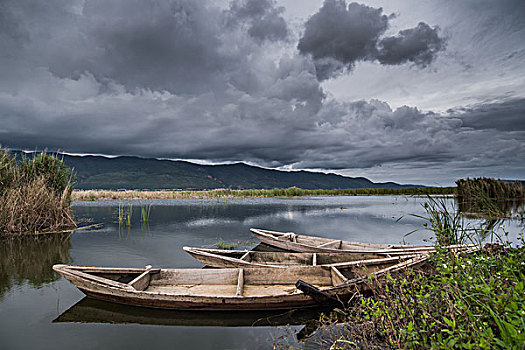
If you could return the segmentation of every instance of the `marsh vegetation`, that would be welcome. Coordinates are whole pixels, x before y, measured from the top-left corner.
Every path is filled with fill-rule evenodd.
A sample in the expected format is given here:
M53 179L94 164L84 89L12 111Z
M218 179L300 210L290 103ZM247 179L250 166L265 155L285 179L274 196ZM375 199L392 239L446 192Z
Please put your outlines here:
M70 206L71 200L72 186L74 179L71 169L67 168L57 156L43 153L35 155L31 158L23 157L19 159L5 150L0 150L0 236L49 233L74 228L75 224Z
M507 217L515 215L523 218L523 206L525 202L525 189L522 182L508 182L491 178L467 178L456 181L456 199L458 203L460 211L474 216L495 217Z
M389 195L449 195L454 194L454 187L414 187L397 189L383 188L367 188L320 190L307 190L296 187L288 188L277 188L269 190L259 189L250 189L242 190L224 189L193 191L169 191L165 190L153 191L125 190L121 191L99 190L75 190L72 195L74 201L116 200L151 199L209 199L216 200L232 198L261 197L292 197L315 196L366 196Z

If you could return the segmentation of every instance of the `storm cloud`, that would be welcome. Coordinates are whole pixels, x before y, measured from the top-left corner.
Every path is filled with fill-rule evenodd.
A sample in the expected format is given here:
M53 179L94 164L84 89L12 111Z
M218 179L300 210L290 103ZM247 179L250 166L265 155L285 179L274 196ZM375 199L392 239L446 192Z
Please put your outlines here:
M305 31L298 44L298 50L305 55L311 55L314 60L319 80L325 80L339 74L346 69L351 71L357 61L378 61L382 64L394 65L411 62L420 67L425 67L433 61L439 51L444 48L444 39L438 36L438 27L431 28L428 24L421 22L414 28L402 30L398 35L380 39L389 26L389 21L396 16L383 14L382 8L375 8L356 3L350 3L347 7L346 0L326 0L318 12L309 18L305 25Z
M281 15L284 11L284 7L277 7L274 0L235 0L230 5L228 20L230 24L239 25L243 24L247 25L248 34L253 38L260 41L268 40L273 41L285 40L289 34L287 24Z
M105 1L101 0L50 0L45 2L25 0L3 0L0 8L0 145L16 148L61 150L67 152L135 155L161 158L194 159L211 162L243 161L262 166L345 171L402 165L406 169L442 169L452 164L456 169L497 168L503 164L525 164L522 148L525 143L523 120L524 99L498 97L464 105L450 105L450 111L433 111L372 98L338 99L326 88L326 79L355 68L358 62L398 69L409 66L425 67L434 62L436 55L447 52L439 30L418 19L394 35L385 35L395 17L383 13L383 9L341 1L327 1L308 19L290 24L284 8L276 1L235 1L222 7L202 1L178 0ZM373 75L366 78L375 82L381 77ZM428 74L429 69L416 70Z

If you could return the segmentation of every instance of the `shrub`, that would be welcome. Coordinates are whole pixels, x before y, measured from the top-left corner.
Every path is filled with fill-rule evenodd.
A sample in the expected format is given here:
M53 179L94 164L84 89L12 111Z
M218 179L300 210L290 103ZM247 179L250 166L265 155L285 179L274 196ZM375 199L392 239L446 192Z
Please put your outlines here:
M21 160L17 161L16 157L5 150L0 150L0 235L17 235L29 233L46 233L76 227L70 207L72 187L74 179L71 169L67 168L57 155L49 155L44 153L38 154L30 158L23 156Z

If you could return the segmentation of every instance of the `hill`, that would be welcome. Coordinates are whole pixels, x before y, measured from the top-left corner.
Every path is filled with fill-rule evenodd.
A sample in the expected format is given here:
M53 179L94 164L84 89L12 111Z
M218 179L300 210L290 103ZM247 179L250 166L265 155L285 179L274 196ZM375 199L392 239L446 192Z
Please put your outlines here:
M201 165L184 161L161 160L150 158L143 158L131 156L121 156L112 158L100 156L80 156L64 155L63 159L66 165L73 168L77 175L76 189L176 189L193 190L222 188L241 189L261 189L284 188L295 186L305 189L385 188L424 187L412 185L401 185L393 182L375 183L363 177L347 177L339 175L304 171L282 171L262 168L241 163L221 165Z

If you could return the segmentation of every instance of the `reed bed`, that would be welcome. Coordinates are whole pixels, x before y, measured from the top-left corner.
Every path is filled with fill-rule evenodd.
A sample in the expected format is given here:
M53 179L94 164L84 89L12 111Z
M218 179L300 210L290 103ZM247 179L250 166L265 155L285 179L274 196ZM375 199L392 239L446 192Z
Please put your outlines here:
M454 194L454 188L450 187L429 187L396 189L382 188L335 189L331 190L307 190L295 187L283 189L249 189L243 190L223 189L192 191L177 191L157 190L159 191L133 190L114 191L108 190L74 190L72 194L72 200L77 201L112 200L161 199L214 199L235 198L258 197L285 197L308 196L359 196L382 195L449 195Z
M56 232L76 227L70 207L73 177L72 171L63 164L62 160L55 156L42 153L36 155L29 159L24 157L20 160L5 150L0 150L0 236L8 236L30 234L38 234Z
M524 205L525 199L525 188L521 182L507 182L490 178L461 179L456 181L457 186L456 191L456 199L458 203L460 211L467 213L473 213L481 216L500 217L510 216L518 211Z

